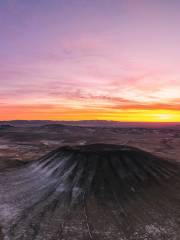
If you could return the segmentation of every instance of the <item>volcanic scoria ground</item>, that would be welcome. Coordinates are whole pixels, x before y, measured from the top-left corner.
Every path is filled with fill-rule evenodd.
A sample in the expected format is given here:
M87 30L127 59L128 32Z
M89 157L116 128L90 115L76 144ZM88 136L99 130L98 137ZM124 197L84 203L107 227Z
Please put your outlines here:
M51 240L60 239L110 239L120 239L124 240L135 239L178 239L180 235L180 209L179 202L180 198L179 189L180 183L179 168L178 164L166 161L147 152L139 149L123 145L97 144L90 145L67 147L61 147L51 152L38 160L5 170L0 172L0 208L1 238L13 240L18 239L26 240L41 239Z

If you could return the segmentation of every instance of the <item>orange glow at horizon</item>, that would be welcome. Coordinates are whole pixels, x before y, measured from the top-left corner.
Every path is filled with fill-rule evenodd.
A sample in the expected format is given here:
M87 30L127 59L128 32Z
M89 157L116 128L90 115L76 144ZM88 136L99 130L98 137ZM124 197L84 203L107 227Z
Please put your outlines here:
M66 108L54 106L55 107L29 106L17 106L15 107L8 107L3 110L3 115L0 116L0 120L32 120L67 120L71 121L86 120L110 120L114 121L133 122L180 122L180 114L179 110L150 109L128 109L124 110L118 109L90 109Z
M125 0L113 1L84 1L80 0L72 1L12 1L1 0L0 5L0 15L2 24L0 24L1 39L0 50L0 120L11 120L15 119L34 120L109 120L135 122L180 122L180 53L179 49L180 35L179 27L180 17L179 11L180 7L180 1L148 1L131 1Z

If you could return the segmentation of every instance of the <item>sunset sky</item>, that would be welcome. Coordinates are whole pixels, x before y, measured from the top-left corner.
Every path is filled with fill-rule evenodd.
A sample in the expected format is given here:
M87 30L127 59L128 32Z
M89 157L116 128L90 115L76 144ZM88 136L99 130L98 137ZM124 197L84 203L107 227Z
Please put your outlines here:
M180 122L180 0L174 0L36 0L0 0L0 120L21 119L79 120L84 119L99 119L125 121L137 121Z

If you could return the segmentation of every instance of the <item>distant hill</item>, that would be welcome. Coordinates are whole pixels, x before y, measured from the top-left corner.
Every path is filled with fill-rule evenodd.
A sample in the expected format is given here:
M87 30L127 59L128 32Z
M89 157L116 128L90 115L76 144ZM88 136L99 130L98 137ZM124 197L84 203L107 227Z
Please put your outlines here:
M10 121L0 121L0 126L7 126L24 127L43 126L56 125L67 126L72 126L91 127L110 127L131 128L175 128L180 129L180 123L160 123L140 122L122 122L116 121L96 120L92 120L72 121L59 121L41 120L14 120Z
M7 124L3 124L1 125L0 126L0 130L3 130L6 129L4 130L9 129L13 129L14 127L14 126Z
M114 121L96 120L84 120L80 121L65 121L60 123L64 123L66 125L84 126L93 127L116 127L127 128L131 127L140 128L157 128L161 127L170 128L180 128L180 123L160 123L142 122L126 122Z
M51 121L45 120L12 120L10 121L0 121L0 125L2 126L3 125L9 125L17 127L21 127L30 126L28 127L35 126L40 126L44 125L49 124L51 123ZM52 125L53 124L57 122L53 121L52 120Z

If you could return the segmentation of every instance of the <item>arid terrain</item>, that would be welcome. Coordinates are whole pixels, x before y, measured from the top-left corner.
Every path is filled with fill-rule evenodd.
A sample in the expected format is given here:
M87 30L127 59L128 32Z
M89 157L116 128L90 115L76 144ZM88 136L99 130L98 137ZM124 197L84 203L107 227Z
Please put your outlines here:
M179 147L180 141L180 127L164 127L156 128L108 126L79 126L53 123L39 124L21 124L1 124L0 131L0 240L58 240L62 239L71 240L173 240L179 240L180 209L179 205L180 197L179 189L180 185L180 151Z
M80 145L96 143L122 144L137 147L163 157L174 160L180 161L180 127L164 127L158 128L132 127L106 126L102 127L96 126L73 126L61 124L47 124L43 122L36 122L32 124L8 124L0 125L0 167L5 167L6 163L14 164L14 160L26 161L34 159L35 160L52 150L56 149L58 147L66 145L75 145L80 144Z

